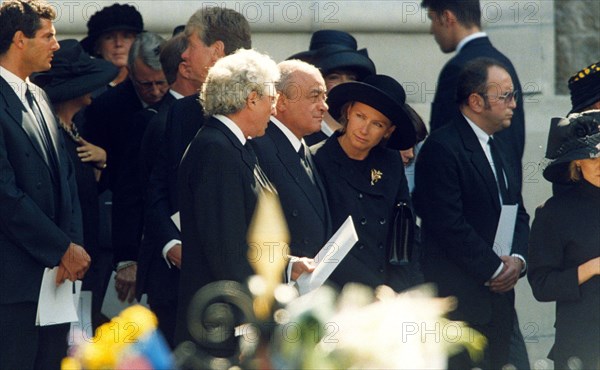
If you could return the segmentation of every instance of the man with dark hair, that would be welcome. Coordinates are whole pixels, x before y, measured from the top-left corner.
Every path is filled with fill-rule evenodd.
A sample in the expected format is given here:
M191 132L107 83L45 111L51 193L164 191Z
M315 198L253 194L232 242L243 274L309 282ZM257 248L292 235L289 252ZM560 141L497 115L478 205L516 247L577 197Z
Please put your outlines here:
M52 7L45 2L32 0L9 0L0 4L0 291L0 369L60 368L60 359L66 355L68 324L35 326L40 290L45 269L57 267L56 284L82 279L90 264L90 258L81 245L83 240L80 209L73 168L68 156L47 96L40 88L29 82L31 73L49 70L54 53L59 47L52 22L56 15Z
M134 121L135 114L145 107L160 102L168 87L159 59L159 55L164 39L158 35L147 31L139 34L130 49L128 60L129 76L128 80L107 91L94 100L85 112L85 124L84 129L89 140L105 149L107 153L107 167L104 171L109 178L109 187L113 194L112 203L112 241L114 252L114 262L116 266L116 287L119 299L132 301L135 295L135 280L137 268L137 261L143 225L143 199L141 185L141 176L138 172L139 145L145 129Z
M439 76L433 103L431 108L430 131L434 131L456 118L460 118L459 106L456 100L456 89L458 82L458 76L462 68L470 61L478 57L488 57L496 60L505 65L510 74L516 90L522 93L522 88L515 70L510 60L493 46L485 33L481 31L481 13L479 0L423 0L421 6L428 9L428 16L432 22L430 30L443 53L450 53L456 51L456 55L449 60L443 68ZM508 154L511 155L511 167L518 171L520 182L521 176L521 162L524 150L525 140L525 121L522 95L517 95L517 105L510 127L498 134L510 145Z
M459 76L457 94L460 104L461 117L433 132L422 147L416 166L415 189L413 199L416 212L422 219L422 253L421 266L426 280L437 284L440 296L454 296L458 298L458 308L450 315L453 320L463 320L487 337L488 345L481 363L473 364L460 357L451 360L449 368L470 368L476 365L484 369L498 369L509 362L509 350L516 313L514 309L514 286L525 271L529 228L529 217L524 209L518 177L513 168L505 165L508 161L507 146L496 134L510 127L516 104L516 91L509 73L501 63L488 58L477 58L467 64ZM518 207L515 223L504 238L513 237L502 252L496 244L498 227L501 211L506 204Z

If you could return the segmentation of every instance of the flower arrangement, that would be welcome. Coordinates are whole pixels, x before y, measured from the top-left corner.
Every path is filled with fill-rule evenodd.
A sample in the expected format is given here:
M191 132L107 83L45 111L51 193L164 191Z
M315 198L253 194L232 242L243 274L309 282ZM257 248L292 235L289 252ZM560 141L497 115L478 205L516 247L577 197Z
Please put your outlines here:
M165 340L157 329L157 318L151 311L140 305L134 305L124 310L115 318L97 328L94 337L89 340L80 340L69 349L69 356L63 359L61 366L61 370L100 369L159 369L174 368L173 360Z
M299 298L288 305L285 314L280 313L279 328L275 330L271 354L274 368L316 369L360 369L375 368L412 369L442 369L447 367L447 357L465 347L473 359L479 359L487 342L486 338L463 323L445 319L444 315L456 306L453 298L435 298L432 286L424 285L405 293L397 294L387 287L379 287L375 293L368 287L355 284L347 284L339 295L331 288L325 286L310 294Z

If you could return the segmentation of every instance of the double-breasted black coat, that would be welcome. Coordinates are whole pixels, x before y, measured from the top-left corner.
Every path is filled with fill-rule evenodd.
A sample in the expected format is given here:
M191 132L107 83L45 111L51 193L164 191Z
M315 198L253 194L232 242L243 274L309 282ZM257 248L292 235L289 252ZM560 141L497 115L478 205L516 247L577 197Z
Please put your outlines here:
M409 193L403 165L399 152L379 146L373 148L366 159L362 161L351 160L345 153L338 142L339 133L335 133L327 140L312 147L313 157L326 188L334 232L351 214L359 240L333 273L330 279L335 283L341 286L349 282L357 282L373 287L385 284L398 291L408 288L418 282L418 277L410 267L389 265L387 247L395 206L399 202L409 202ZM371 170L381 171L381 178L372 184Z

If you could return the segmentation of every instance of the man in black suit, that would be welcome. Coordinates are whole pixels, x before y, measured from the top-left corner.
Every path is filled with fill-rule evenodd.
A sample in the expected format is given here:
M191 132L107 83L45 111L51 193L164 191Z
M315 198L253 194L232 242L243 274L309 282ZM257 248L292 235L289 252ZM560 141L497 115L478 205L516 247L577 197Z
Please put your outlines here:
M146 196L144 235L139 251L136 281L136 296L140 301L142 294L147 293L149 305L157 316L159 328L169 343L173 344L175 321L177 306L177 288L179 281L179 272L180 260L172 255L170 260L163 256L162 249L167 241L160 240L160 228L151 223L155 216L149 212L148 202ZM142 165L136 170L141 171L143 190L147 189L147 185L151 171L159 154L158 148L162 146L166 124L167 115L171 107L177 100L195 93L198 88L189 77L189 68L187 64L181 57L187 46L187 38L182 34L178 34L165 43L160 55L161 64L170 87L160 103L137 114L148 123L141 144L139 156Z
M258 191L273 191L272 186L260 168L254 152L249 149L248 140L263 135L276 104L276 95L274 84L280 77L276 64L268 57L252 50L241 50L222 59L211 68L201 92L202 103L207 114L211 115L190 144L182 160L178 176L178 188L183 250L182 257L176 335L176 342L190 338L187 323L189 301L198 289L209 283L219 280L233 280L244 283L253 272L247 259L248 247L246 236L255 207Z
M149 260L153 270L151 278L157 285L156 293L161 292L160 299L167 298L171 311L177 311L177 295L179 280L178 270L181 266L182 248L180 232L172 221L171 216L179 210L178 203L177 176L182 156L204 121L204 113L196 92L173 102L169 110L165 113L164 135L158 148L151 148L156 152L156 161L150 173L146 194L145 226L152 249L152 256L142 256ZM244 16L234 10L218 7L203 7L189 19L183 34L188 46L181 55L180 72L194 89L199 90L204 82L208 69L220 58L240 48L250 48L250 27ZM144 284L154 284L149 282L150 277L146 277ZM169 270L167 263L172 266Z
M131 168L138 169L139 147L145 128L133 119L136 113L149 105L159 102L167 91L168 87L159 59L160 48L164 40L161 36L148 32L138 34L130 50L128 62L129 76L126 81L100 95L85 111L85 123L84 130L89 140L104 148L107 153L107 167L103 174L108 176L110 189L112 193L112 241L114 252L114 262L116 266L116 287L119 299L132 301L135 295L137 261L143 226L143 200L141 182L141 177L137 171L132 173Z
M487 337L488 343L483 362L477 365L483 368L499 369L508 362L509 347L515 317L513 287L524 273L529 229L529 217L524 209L517 174L507 165L507 145L495 134L510 126L516 104L514 85L505 67L490 58L477 58L466 65L460 75L457 94L462 117L433 132L424 144L417 160L414 205L417 213L422 219L422 252L421 265L426 280L437 284L440 296L457 296L459 308L451 314L452 319L464 320ZM504 253L494 251L497 231L502 205L518 205L511 250ZM466 368L463 362L458 368Z
M431 108L430 131L434 131L456 118L460 118L459 106L456 100L456 90L458 83L458 76L463 67L470 61L478 57L488 57L496 60L505 65L511 76L515 89L522 93L522 88L515 70L510 60L493 46L485 33L481 31L481 13L479 0L423 0L421 6L428 9L428 16L432 22L430 30L443 53L450 53L456 51L456 55L447 62L440 73L433 102ZM509 146L509 154L514 161L511 165L518 171L520 182L521 176L521 164L525 143L525 120L522 94L517 96L517 104L510 127L498 134Z
M481 31L481 12L479 0L422 0L421 6L428 9L428 16L431 21L430 32L434 37L442 52L449 53L456 51L455 55L446 63L439 75L434 100L431 107L430 126L430 131L434 131L453 120L461 117L458 103L456 99L456 90L459 82L458 76L463 67L470 61L478 57L488 57L496 60L504 65L511 76L515 89L522 93L522 88L516 71L510 60L492 45L486 33ZM497 134L509 145L507 154L511 156L508 165L517 173L519 185L522 183L522 160L525 143L525 121L523 95L519 93L516 97L517 106L514 110L511 126ZM519 368L525 370L529 368L529 361L519 323L515 320L513 338L511 342L511 362Z
M329 109L325 102L326 87L320 72L316 67L298 60L292 60L279 63L281 78L276 87L279 97L277 103L276 115L272 117L264 136L252 141L259 161L267 176L276 186L291 236L290 249L292 255L314 257L327 240L331 233L331 225L326 198L326 193L303 137L319 131L324 114Z
M67 154L47 97L41 89L29 82L29 75L50 69L53 54L59 47L52 22L57 14L52 7L41 1L12 0L0 4L0 292L0 369L35 368L59 368L61 359L66 355L68 324L35 326L38 301L44 269L58 266L56 284L82 279L89 266L90 258L82 246L81 213L78 200L74 170Z

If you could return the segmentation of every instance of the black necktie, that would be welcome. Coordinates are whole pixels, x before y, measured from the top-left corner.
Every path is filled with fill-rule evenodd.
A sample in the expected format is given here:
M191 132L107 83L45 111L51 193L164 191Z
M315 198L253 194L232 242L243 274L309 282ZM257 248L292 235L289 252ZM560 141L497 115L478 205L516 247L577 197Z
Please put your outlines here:
M314 177L312 169L308 159L305 146L302 142L301 145L298 151L298 153L300 157L301 163L307 174L312 182L314 183Z
M494 139L490 136L488 143L490 147L491 154L495 169L497 182L502 200L502 204L509 204L508 193L504 175L505 172L501 157L496 144L495 145Z
M29 88L27 88L25 94L28 103L31 110L34 114L39 129L40 135L41 140L44 146L44 149L48 158L49 165L54 172L58 169L58 160L56 151L55 151L51 135L41 110L33 97Z

